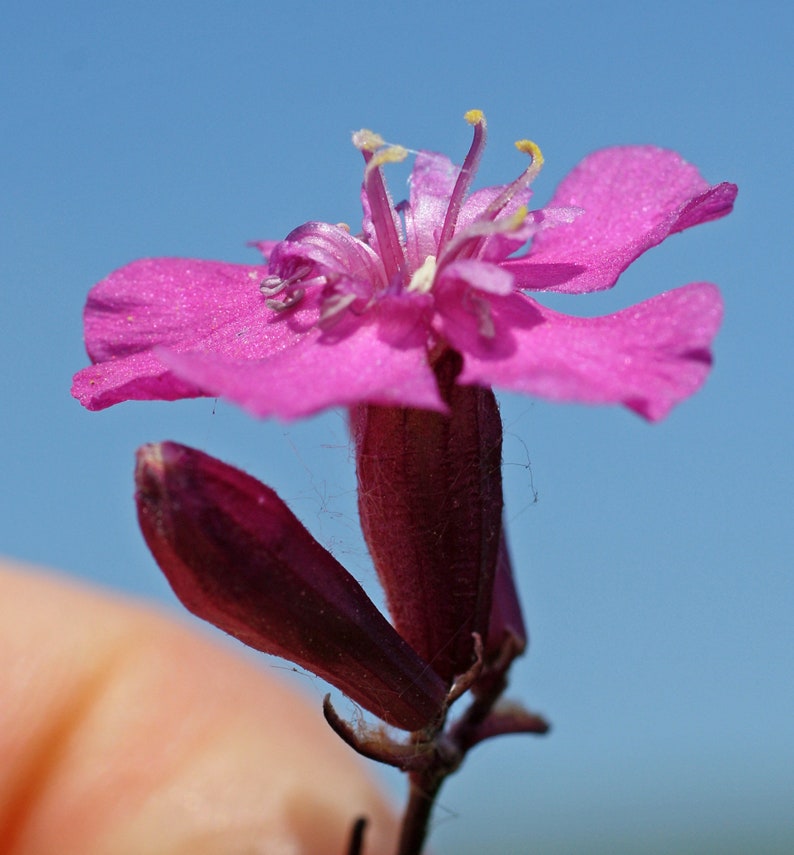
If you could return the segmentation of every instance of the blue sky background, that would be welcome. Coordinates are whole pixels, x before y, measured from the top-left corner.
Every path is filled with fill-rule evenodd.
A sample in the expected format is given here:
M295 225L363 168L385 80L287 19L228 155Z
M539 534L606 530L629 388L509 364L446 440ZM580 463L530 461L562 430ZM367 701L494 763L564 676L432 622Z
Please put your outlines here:
M479 183L508 181L524 166L511 141L528 135L542 146L547 163L534 188L540 203L585 153L610 144L651 143L677 149L711 181L732 180L741 187L734 215L680 235L641 258L609 294L549 300L575 315L609 312L689 281L712 280L722 287L728 308L706 389L655 427L619 409L553 405L515 396L502 396L510 535L532 637L531 655L516 668L512 693L549 715L556 729L547 740L512 737L479 747L443 794L434 829L435 853L452 853L784 853L794 845L794 693L792 501L791 94L794 7L784 2L421 3L197 2L46 2L6 0L0 37L2 378L0 551L176 607L136 529L132 497L132 451L144 442L169 438L197 446L248 470L277 489L318 537L373 591L373 574L358 532L350 450L342 412L290 426L254 420L219 401L126 405L91 415L68 396L71 374L85 364L80 315L87 289L113 269L138 257L166 254L252 262L247 239L280 237L308 218L357 223L361 161L348 136L363 125L409 147L443 150L460 162L470 141L463 111L482 107L491 131ZM296 679L318 702L325 689L311 677ZM395 168L391 185L398 196L404 174Z

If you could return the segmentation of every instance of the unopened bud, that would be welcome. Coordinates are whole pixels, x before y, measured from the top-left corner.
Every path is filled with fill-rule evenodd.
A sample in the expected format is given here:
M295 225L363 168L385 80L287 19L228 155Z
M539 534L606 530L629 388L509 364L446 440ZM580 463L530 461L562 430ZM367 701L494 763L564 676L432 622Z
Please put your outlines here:
M444 707L445 685L431 667L400 637L350 574L312 537L274 491L244 473L198 451L168 442L141 447L137 456L136 479L139 523L148 545L179 599L190 611L260 651L283 657L323 678L389 724L413 732L436 720Z

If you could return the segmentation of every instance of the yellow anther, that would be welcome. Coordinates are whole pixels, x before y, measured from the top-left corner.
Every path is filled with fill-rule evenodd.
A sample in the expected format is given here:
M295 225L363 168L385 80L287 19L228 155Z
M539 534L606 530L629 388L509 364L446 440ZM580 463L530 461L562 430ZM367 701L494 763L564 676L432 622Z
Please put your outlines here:
M366 170L367 172L384 164L402 162L408 157L408 150L398 144L381 149L375 153L367 165Z
M516 148L523 153L530 155L535 166L539 169L542 165L544 161L542 153L538 145L532 141L527 139L523 139L515 142Z
M471 125L475 125L481 123L485 121L484 113L480 110L476 109L473 109L466 112L464 116L465 121Z
M352 140L355 147L361 151L366 151L373 152L385 145L383 138L378 134L367 129L362 129L352 134Z
M510 231L517 229L524 223L528 215L528 209L526 205L523 205L517 209L516 212L507 219L505 224Z

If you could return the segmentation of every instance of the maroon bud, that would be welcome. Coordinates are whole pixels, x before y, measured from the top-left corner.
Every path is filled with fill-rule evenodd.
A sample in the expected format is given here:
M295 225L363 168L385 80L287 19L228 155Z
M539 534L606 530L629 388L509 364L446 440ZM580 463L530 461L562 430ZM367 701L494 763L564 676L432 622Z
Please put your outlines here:
M502 427L495 398L490 389L454 384L462 364L460 355L448 348L437 357L434 368L441 392L450 411L446 414L419 409L362 404L351 412L351 427L356 444L361 524L376 568L387 595L388 607L398 631L447 682L467 671L475 660L473 633L486 639L502 515L501 452Z
M137 453L136 496L140 526L148 545L179 599L190 611L260 651L289 659L333 684L360 705L393 726L412 731L422 729L440 716L445 700L445 684L395 631L351 575L312 537L274 491L244 473L198 451L168 442L144 446Z

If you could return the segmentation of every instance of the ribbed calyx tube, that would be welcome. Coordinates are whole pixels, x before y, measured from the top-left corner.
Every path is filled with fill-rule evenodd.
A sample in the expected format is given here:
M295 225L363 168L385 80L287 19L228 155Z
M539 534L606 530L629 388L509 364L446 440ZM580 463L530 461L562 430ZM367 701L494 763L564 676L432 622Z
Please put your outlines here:
M434 367L439 387L449 409L449 414L417 409L363 404L351 411L351 427L356 446L359 510L364 533L376 570L386 591L388 607L397 630L448 683L471 667L474 657L473 632L487 637L501 527L502 504L501 463L502 426L495 397L490 389L454 384L462 364L460 355L447 348L436 357Z
M137 454L136 497L140 526L149 547L179 599L190 611L258 650L286 658L330 682L357 703L395 727L415 732L437 721L444 708L446 685L427 663L401 638L349 573L310 534L275 493L254 478L199 451L169 442L141 447Z

